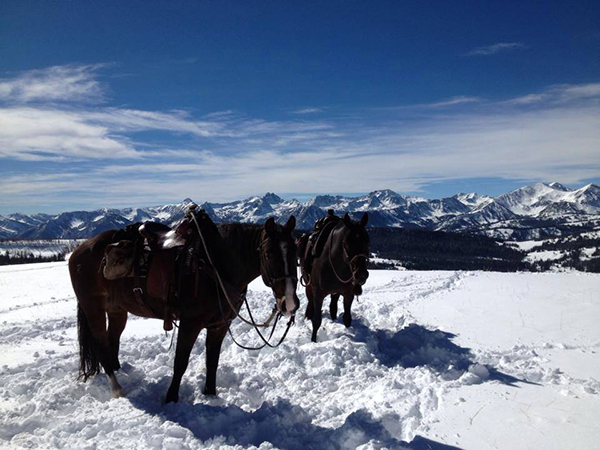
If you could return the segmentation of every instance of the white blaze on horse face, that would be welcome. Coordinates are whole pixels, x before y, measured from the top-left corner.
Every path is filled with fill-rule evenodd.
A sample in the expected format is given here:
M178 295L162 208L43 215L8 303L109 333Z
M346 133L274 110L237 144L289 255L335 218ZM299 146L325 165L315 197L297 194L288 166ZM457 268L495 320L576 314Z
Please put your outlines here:
M285 294L286 308L288 315L293 311L295 311L296 307L294 300L295 296L294 288L291 275L290 274L287 255L288 249L288 244L284 242L281 242L280 245L283 260L284 264L284 268L286 281L286 290Z

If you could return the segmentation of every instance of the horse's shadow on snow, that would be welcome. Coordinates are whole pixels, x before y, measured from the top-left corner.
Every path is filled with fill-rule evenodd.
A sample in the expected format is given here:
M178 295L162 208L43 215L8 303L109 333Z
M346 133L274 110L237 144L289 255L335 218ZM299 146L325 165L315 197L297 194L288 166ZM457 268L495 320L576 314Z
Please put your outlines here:
M376 345L374 353L381 363L388 367L398 366L409 368L424 366L430 367L440 374L442 378L448 380L457 379L467 372L472 374L466 384L477 384L485 380L497 381L513 387L519 387L514 383L537 384L501 372L489 365L483 365L475 363L470 348L462 347L451 341L457 336L451 333L439 330L431 330L420 325L414 323L394 333L387 330L372 330L363 324L360 319L354 319L352 325L354 332L355 339L372 346Z
M377 447L382 446L393 449L424 450L460 450L460 448L417 436L409 443L395 439L391 436L382 423L365 410L356 411L348 416L343 425L334 429L317 426L312 423L312 417L302 407L281 399L273 403L265 402L256 411L248 412L235 405L218 406L201 403L193 404L185 403L190 399L186 398L180 404L162 404L164 389L162 381L158 383L148 384L140 391L127 397L133 406L150 414L161 417L166 421L175 423L188 430L198 439L208 444L253 446L260 447L263 442L268 442L276 447L292 450L314 449L337 450L357 447L368 442L375 441Z

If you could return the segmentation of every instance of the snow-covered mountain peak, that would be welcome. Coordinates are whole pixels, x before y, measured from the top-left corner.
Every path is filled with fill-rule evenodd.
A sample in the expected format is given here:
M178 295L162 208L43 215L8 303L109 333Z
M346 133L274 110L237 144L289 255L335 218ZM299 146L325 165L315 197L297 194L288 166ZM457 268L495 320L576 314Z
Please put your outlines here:
M482 195L475 193L459 193L453 197L461 203L468 207L477 208L489 202L493 198L486 195Z
M283 223L293 214L297 220L297 229L312 229L316 220L325 215L329 208L340 214L346 212L357 215L369 211L369 227L419 227L431 229L477 233L520 239L561 234L576 227L594 230L600 226L600 188L594 183L574 190L555 182L532 184L494 198L474 193L461 193L452 197L430 200L419 197L401 195L389 189L377 190L358 197L334 195L320 195L305 203L295 199L285 200L270 191L265 194L227 203L202 203L203 207L216 222L262 223L271 216ZM178 223L193 200L187 197L180 203L152 207L116 209L104 208L93 211L73 211L52 216L40 214L35 215L15 214L0 218L0 238L85 238L109 229L121 228L135 222L158 221L173 226Z
M568 188L557 182L552 182L547 185L550 187L564 191L569 191L572 190Z
M330 209L336 209L336 206L343 202L345 200L342 196L336 195L337 196L329 195L318 195L311 200L307 202L306 206L315 206L319 208Z
M270 192L267 192L263 197L264 200L270 204L273 205L281 203L284 201L282 198L275 194Z

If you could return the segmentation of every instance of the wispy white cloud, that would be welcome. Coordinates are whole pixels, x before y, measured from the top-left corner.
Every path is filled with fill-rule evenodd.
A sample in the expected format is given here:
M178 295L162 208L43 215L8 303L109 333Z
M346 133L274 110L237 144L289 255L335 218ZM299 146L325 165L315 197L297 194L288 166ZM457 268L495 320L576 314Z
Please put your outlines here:
M79 104L11 105L0 108L0 159L52 161L53 172L42 169L0 176L1 205L32 203L36 197L46 204L64 204L66 197L71 203L86 202L89 207L163 203L189 196L198 201L225 201L263 192L296 193L362 192L380 188L389 188L401 191L415 191L432 182L463 178L558 179L568 184L600 176L600 83L578 85L560 85L505 101L491 102L476 97L458 96L437 102L375 112L371 109L353 112L352 116L296 117L291 120L265 120L227 111L198 118L188 111L151 111ZM165 148L143 134L148 131L176 139Z
M518 105L538 105L544 103L568 103L578 101L600 100L600 83L590 83L586 84L576 84L578 85L568 84L554 85L541 92L529 94L508 100L506 103Z
M456 96L449 99L438 102L430 103L422 106L434 107L435 108L440 107L455 106L460 104L480 102L482 100L478 97L464 96Z
M465 54L465 56L486 56L496 54L502 52L506 52L521 49L525 49L529 47L524 44L519 42L502 42L490 45L478 47L472 50Z
M24 160L38 160L124 158L140 158L140 153L129 143L127 138L114 136L112 130L104 125L88 121L78 112L65 110L47 109L40 109L28 107L0 108L0 157Z
M504 113L500 110L487 115L469 115L422 124L417 127L398 129L380 127L377 133L357 131L352 137L341 141L330 141L316 151L302 150L290 152L274 148L249 152L241 151L228 155L213 151L199 151L193 157L169 162L154 160L109 165L92 170L71 181L42 179L17 185L15 195L43 191L66 192L70 189L102 196L112 204L120 199L122 192L137 192L136 201L146 204L177 200L187 195L199 201L219 201L230 200L261 192L358 192L387 187L401 191L416 191L431 182L465 178L502 177L512 179L560 179L566 183L575 183L581 180L598 176L600 169L600 156L596 148L600 140L600 107L575 108L569 107L533 112ZM7 193L14 193L13 185L9 182L5 188Z
M292 114L302 115L319 113L324 112L324 108L314 107L309 107L305 108L299 109L292 111Z
M24 103L48 101L59 102L98 102L103 100L105 92L103 85L97 79L97 72L104 65L76 65L56 66L44 69L27 71L10 78L0 79L0 100L8 101L16 103Z

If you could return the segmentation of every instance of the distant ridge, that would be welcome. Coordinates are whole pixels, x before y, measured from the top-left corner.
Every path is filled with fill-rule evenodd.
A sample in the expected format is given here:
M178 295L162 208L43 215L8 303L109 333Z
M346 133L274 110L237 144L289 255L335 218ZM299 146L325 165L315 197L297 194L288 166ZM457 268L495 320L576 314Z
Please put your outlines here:
M357 217L364 212L369 212L369 226L417 228L482 234L498 238L521 240L565 235L600 229L600 188L593 183L578 189L569 189L556 182L526 186L496 197L491 197L474 193L462 193L446 198L429 200L419 197L402 195L390 190L378 190L359 197L320 195L304 203L295 199L285 200L272 193L227 203L199 203L218 222L238 222L261 223L271 216L282 221L295 214L299 229L311 229L316 220L332 208L338 215L347 212ZM181 220L192 199L187 198L180 203L142 208L108 209L67 212L56 215L38 214L13 214L0 217L0 238L24 239L53 238L86 238L109 229L121 228L131 223L150 220L172 225Z

